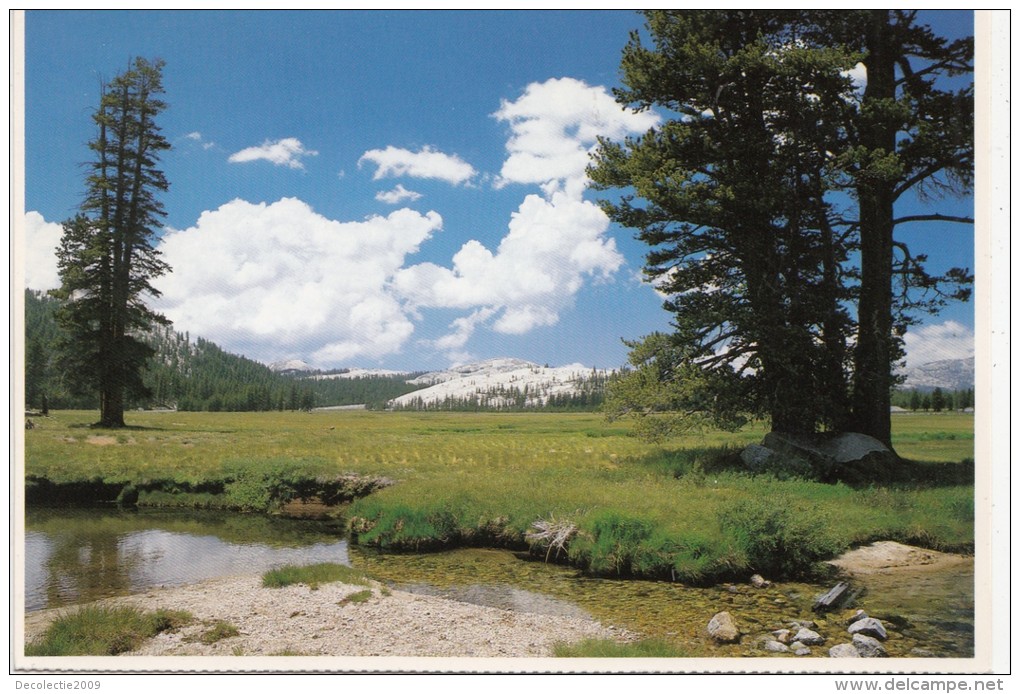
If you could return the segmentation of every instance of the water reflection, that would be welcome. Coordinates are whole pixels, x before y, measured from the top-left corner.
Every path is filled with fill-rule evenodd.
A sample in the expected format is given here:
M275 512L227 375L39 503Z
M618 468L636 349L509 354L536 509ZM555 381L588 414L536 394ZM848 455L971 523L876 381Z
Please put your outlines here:
M28 611L136 592L156 586L180 585L223 576L258 572L288 564L326 562L349 563L346 540L339 538L339 530L323 523L200 511L143 510L138 512L88 509L30 509L26 515L25 560L25 604Z

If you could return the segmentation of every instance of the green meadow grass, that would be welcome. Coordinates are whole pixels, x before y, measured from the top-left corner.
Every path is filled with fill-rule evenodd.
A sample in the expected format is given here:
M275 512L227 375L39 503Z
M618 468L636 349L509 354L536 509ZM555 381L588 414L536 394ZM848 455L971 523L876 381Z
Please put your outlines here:
M191 616L183 612L159 610L152 612L143 611L132 607L107 607L93 604L84 606L56 618L37 641L25 645L25 656L110 656L136 649L146 640L162 632L174 630L191 621Z
M530 547L539 556L559 557L593 574L708 582L756 571L801 575L819 558L827 558L847 547L879 539L896 539L935 548L965 551L973 547L973 486L961 461L974 459L973 416L961 414L898 415L893 418L895 447L906 462L896 482L860 487L751 475L732 462L743 445L761 440L766 429L758 423L736 433L707 432L658 446L634 438L624 423L607 424L599 414L502 413L398 413L345 411L314 413L129 413L129 429L112 433L87 427L95 413L57 412L26 433L26 473L58 483L93 480L116 484L138 484L155 478L195 489L212 480L229 480L219 497L247 501L232 508L271 509L275 485L289 477L326 478L349 473L387 477L396 483L354 501L345 510L356 542L390 551L423 551L466 545L528 549L527 535L536 521L562 522L575 530L561 553L540 545Z
M369 585L369 580L364 573L349 566L333 563L320 563L306 566L298 566L290 565L271 570L263 574L263 586L270 588L280 588L297 584L304 584L315 590L323 583L339 582L355 585Z

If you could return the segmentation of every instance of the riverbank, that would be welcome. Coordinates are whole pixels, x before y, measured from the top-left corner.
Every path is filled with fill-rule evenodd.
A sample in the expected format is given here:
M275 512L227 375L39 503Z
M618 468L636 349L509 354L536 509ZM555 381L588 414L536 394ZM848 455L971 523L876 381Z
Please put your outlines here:
M130 605L146 610L182 610L192 614L192 622L175 631L163 633L122 656L268 656L501 657L550 657L556 643L571 643L587 639L634 640L635 635L588 618L545 615L487 607L391 589L375 583L368 598L364 586L328 582L313 590L304 584L278 588L263 588L260 574L211 580L183 587L150 590L144 593L101 601L105 605ZM27 643L39 637L54 618L67 610L47 610L28 614L24 623ZM237 634L208 643L202 640L219 622L235 627Z
M26 434L25 503L65 505L117 499L122 506L214 508L273 514L334 515L358 545L393 553L476 547L509 548L567 564L590 576L658 580L705 586L744 580L758 572L775 580L807 577L814 563L876 539L891 539L944 551L970 552L974 543L973 417L914 417L898 420L893 442L906 459L888 470L892 482L855 487L749 471L736 453L766 433L760 422L736 432L712 432L658 446L637 439L626 425L608 424L598 414L349 412L293 413L133 413L127 430L101 431L90 427L94 412L55 412Z

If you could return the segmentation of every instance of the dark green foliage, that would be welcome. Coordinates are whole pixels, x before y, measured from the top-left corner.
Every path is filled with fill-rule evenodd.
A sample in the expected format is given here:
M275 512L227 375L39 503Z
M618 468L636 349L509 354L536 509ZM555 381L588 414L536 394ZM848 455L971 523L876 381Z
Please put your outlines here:
M910 390L902 390L892 391L891 403L897 406L915 412L920 409L931 409L937 412L941 410L953 411L974 409L974 388L968 388L957 390L949 390L937 389L942 401L937 401L934 390L926 390L922 391L916 388ZM925 406L925 398L927 398L927 403ZM936 405L940 409L935 409Z
M620 61L625 87L616 91L617 101L636 110L656 106L672 118L641 136L619 143L602 140L588 173L597 189L626 189L618 202L603 201L603 208L615 222L637 229L637 237L650 246L644 273L669 297L664 306L673 316L676 340L668 355L660 351L657 361L675 362L658 369L669 381L663 410L672 408L731 419L746 413L768 417L779 431L812 432L819 426L839 427L846 416L846 340L853 323L844 305L850 296L847 262L853 239L827 198L831 161L827 154L853 87L846 72L853 64L850 57L835 51L813 50L792 40L784 25L793 15L781 12L657 11L646 13L650 47L635 32ZM613 384L631 389L635 377ZM628 412L644 416L648 407L633 407ZM678 404L672 390L684 390Z
M839 148L846 183L858 202L861 273L858 307L859 325L855 348L852 405L854 430L870 435L887 444L891 443L890 392L895 380L891 370L902 354L902 336L918 311L936 313L949 299L968 300L973 279L969 268L952 268L940 277L925 270L926 255L913 253L894 233L900 225L940 221L974 224L970 216L951 217L935 213L898 215L895 204L907 194L928 202L970 190L973 182L974 104L972 79L961 89L946 88L944 79L973 73L973 36L950 42L916 21L917 10L872 10L808 13L815 30L808 29L809 41L840 44L858 52L868 78L859 106L847 124L845 144Z
M944 78L968 75L972 69L973 38L949 42L916 22L916 10L807 11L745 10L646 11L646 34L634 33L621 58L624 87L615 91L620 104L639 110L655 107L670 120L624 143L601 140L588 174L598 190L622 190L620 199L602 205L612 220L637 230L637 237L649 246L645 274L666 295L685 369L672 370L666 387L648 386L648 395L664 395L659 412L635 401L641 374L612 384L627 391L625 414L653 415L653 433L670 433L660 412L676 407L676 379L688 381L677 412L704 416L705 408L690 408L696 389L742 405L742 412L768 417L774 430L808 434L818 429L861 431L890 444L889 406L893 364L901 358L902 335L918 312L936 312L949 300L968 299L972 278L968 268L953 268L938 276L925 270L926 259L893 237L898 225L938 222L973 223L969 217L931 213L895 216L895 203L908 193L928 203L943 195L969 191L973 176L973 88L944 89ZM734 373L739 379L721 384L691 373L692 368L710 375ZM867 68L867 82L862 92L850 77L859 62Z
M746 424L749 409L741 396L749 393L737 374L729 369L705 370L699 367L696 360L696 349L676 335L654 333L639 341L625 343L632 349L628 357L631 367L614 374L609 380L606 390L607 395L602 408L610 421L623 417L634 417L636 433L652 441L662 441L674 436L707 426L733 431Z

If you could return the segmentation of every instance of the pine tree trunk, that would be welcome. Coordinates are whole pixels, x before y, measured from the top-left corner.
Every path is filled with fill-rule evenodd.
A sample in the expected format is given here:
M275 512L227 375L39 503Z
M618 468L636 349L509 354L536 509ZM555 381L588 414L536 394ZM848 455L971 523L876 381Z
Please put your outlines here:
M103 383L100 395L100 419L98 426L104 428L121 428L125 427L123 390L115 378Z
M859 180L857 188L860 208L861 276L853 401L853 425L856 431L869 435L891 446L891 375L893 348L892 292L894 180L885 179L877 172L869 172ZM884 102L889 103L895 98L895 49L887 10L874 10L872 14L868 37L867 84L863 99L868 121L862 131L861 142L871 153L888 155L896 151L896 126L890 117L880 112Z

